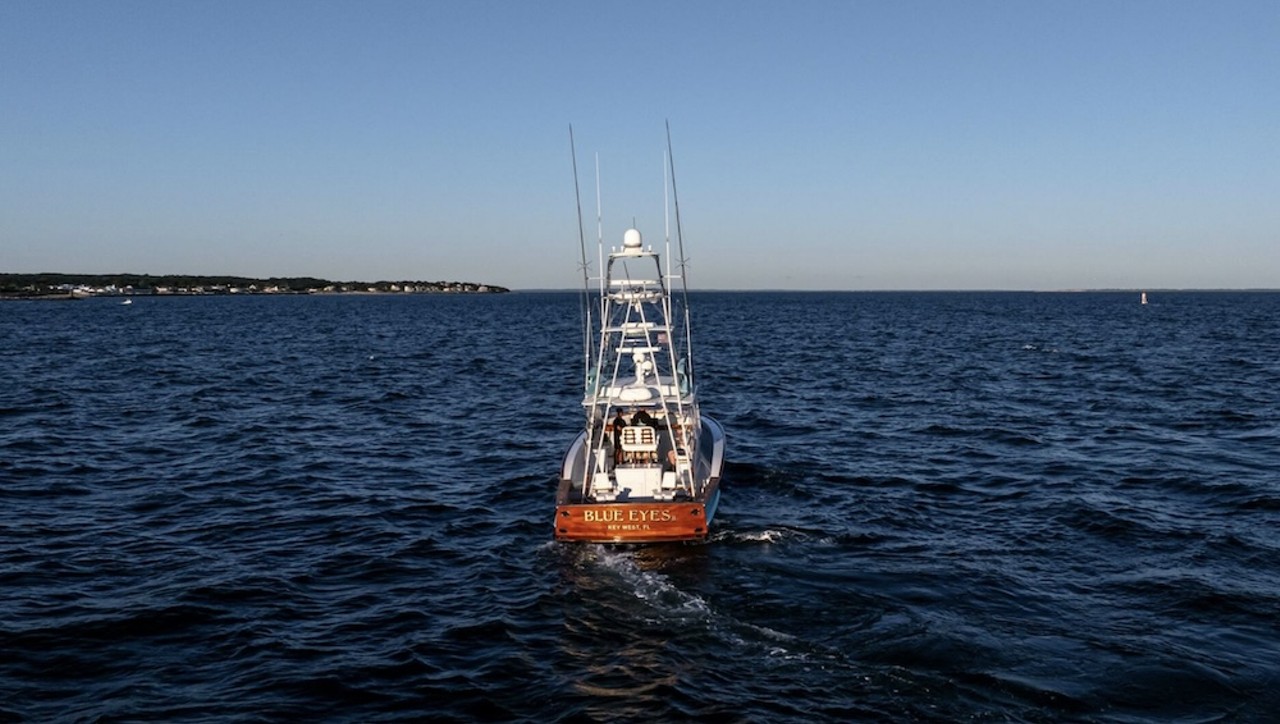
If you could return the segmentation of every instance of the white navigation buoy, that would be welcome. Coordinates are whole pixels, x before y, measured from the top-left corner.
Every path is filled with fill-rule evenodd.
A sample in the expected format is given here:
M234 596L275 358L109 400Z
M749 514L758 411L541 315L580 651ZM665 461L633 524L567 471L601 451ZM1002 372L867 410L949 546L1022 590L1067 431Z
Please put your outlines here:
M1148 302L1147 295L1145 291L1144 290L1141 294L1141 301L1140 303L1145 306Z

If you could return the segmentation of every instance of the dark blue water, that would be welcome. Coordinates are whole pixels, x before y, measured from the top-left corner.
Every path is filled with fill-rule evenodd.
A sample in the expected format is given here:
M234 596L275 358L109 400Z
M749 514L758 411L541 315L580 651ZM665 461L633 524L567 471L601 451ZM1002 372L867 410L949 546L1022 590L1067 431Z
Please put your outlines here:
M1134 294L891 294L702 293L694 296L695 347L704 408L728 427L731 461L713 542L699 546L617 549L551 543L553 481L563 449L578 427L578 303L574 293L496 296L139 298L130 308L111 300L0 303L0 721L853 721L1271 721L1280 705L1280 293L1160 293L1143 308Z

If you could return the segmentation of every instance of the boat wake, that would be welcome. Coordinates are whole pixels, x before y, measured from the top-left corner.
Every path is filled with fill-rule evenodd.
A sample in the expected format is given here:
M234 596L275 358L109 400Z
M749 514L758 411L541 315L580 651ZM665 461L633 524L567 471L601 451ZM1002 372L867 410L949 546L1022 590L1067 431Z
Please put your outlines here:
M759 530L735 530L726 528L719 531L714 538L715 541L730 544L780 544L793 541L813 541L816 537L812 533L798 529L782 527L776 527ZM828 535L817 539L819 543L833 541Z
M828 651L801 638L766 626L742 620L697 594L683 589L669 574L654 568L655 561L646 556L652 548L611 549L596 546L588 550L581 563L599 576L594 582L603 588L626 594L633 603L624 607L628 619L644 625L632 635L652 634L651 627L658 626L669 635L702 639L705 649L722 652L731 651L738 655L773 663L822 661L825 667L837 664L844 659L838 652Z
M682 590L660 571L644 569L631 551L612 551L601 548L596 551L596 562L602 571L618 579L620 590L627 591L651 610L654 621L673 622L688 624L709 622L715 616L711 606L700 596Z
M789 537L790 531L782 530L768 529L759 531L722 531L715 537L716 541L735 543L778 543Z

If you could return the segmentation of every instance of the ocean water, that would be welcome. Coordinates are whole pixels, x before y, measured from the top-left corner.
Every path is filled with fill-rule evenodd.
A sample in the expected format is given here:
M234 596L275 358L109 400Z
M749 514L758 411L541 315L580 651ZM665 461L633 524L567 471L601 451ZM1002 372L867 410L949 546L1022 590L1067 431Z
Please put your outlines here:
M730 461L715 533L708 544L625 549L551 542L554 479L562 452L580 425L577 296L569 292L495 295L154 298L0 303L0 721L570 721L1084 721L1274 722L1280 704L1280 293L1152 293L1149 306L1123 293L704 293L692 297L703 408L727 426Z

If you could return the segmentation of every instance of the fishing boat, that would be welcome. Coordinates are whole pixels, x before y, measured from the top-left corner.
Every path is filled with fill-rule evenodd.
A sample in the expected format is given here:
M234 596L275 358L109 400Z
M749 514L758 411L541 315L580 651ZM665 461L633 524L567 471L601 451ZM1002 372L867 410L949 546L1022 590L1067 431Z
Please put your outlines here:
M679 260L672 266L668 231L665 256L644 245L641 234L635 227L624 231L621 246L611 248L606 255L600 241L600 274L592 280L583 247L583 400L585 424L564 454L556 496L554 535L556 540L607 543L650 543L706 540L720 500L726 433L716 420L700 412L691 347L687 285L677 200L675 204ZM678 281L682 293L672 294L672 286ZM673 171L669 198L675 200ZM668 132L668 165L670 169L670 137Z

